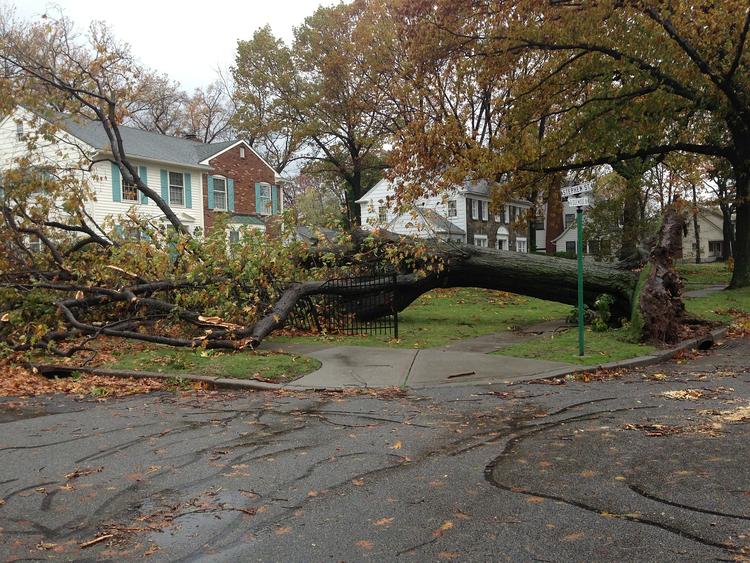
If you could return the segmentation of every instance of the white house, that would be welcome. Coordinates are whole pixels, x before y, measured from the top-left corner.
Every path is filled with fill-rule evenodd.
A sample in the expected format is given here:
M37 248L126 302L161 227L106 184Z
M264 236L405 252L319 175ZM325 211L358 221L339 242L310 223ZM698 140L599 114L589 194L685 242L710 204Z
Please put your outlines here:
M700 244L700 256L702 262L713 262L722 257L724 241L723 224L723 215L718 208L699 206L697 216ZM687 231L684 237L682 262L695 262L698 251L695 234L694 222L692 217L688 220Z
M435 238L507 250L528 251L526 229L517 226L531 204L524 200L513 200L497 210L490 211L492 196L492 184L485 181L466 183L441 194L421 198L405 210L396 210L393 204L395 197L395 187L389 180L383 179L356 202L360 205L361 223L365 229L384 228L395 233L425 238Z
M111 153L105 131L97 121L78 122L62 115L54 124L58 127L55 141L39 141L33 156L40 166L48 166L54 168L78 166L84 156L94 162L90 170L81 170L81 181L87 181L96 194L86 205L86 212L101 226L106 218L125 214L133 207L139 214L163 220L163 214L154 203L138 193L134 186L123 183L120 173L115 165L107 161L95 162ZM212 168L199 163L203 159L196 151L197 142L123 127L121 131L124 145L132 163L138 167L139 175L148 186L158 191L174 210L182 222L190 229L203 231L204 226L202 174ZM0 122L0 170L12 166L15 159L29 152L25 138L39 118L21 108Z

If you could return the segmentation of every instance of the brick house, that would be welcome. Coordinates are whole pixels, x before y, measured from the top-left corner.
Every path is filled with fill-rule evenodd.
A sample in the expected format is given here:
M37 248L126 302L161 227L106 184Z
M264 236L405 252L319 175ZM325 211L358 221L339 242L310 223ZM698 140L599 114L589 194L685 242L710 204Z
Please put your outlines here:
M205 228L209 232L219 214L228 214L229 236L233 239L239 236L239 229L244 226L265 229L266 220L271 216L280 214L283 210L283 201L281 188L278 184L276 171L243 140L234 140L225 142L202 145L198 149L204 157L201 164L211 167L212 172L203 174L203 203Z

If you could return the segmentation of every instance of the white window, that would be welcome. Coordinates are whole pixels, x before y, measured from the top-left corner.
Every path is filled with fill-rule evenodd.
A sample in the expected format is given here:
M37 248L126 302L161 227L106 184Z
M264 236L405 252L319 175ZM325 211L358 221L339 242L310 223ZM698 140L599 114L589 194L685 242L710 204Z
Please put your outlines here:
M516 240L516 251L522 253L524 253L528 252L527 245L527 239L522 237L518 237Z
M16 122L16 137L17 141L24 141L24 126L23 122L18 121L20 122Z
M37 235L29 235L28 243L28 247L31 252L37 253L42 251L42 243L40 239Z
M240 158L243 159L245 158L245 149L244 147L240 147L239 154L240 152Z
M573 213L569 213L564 215L564 224L565 228L574 223L575 223L575 214Z
M213 181L214 203L214 210L227 210L227 190L226 181L224 178L220 178L214 177Z
M387 221L387 207L383 206L379 206L378 209L378 219L379 223L386 223Z
M474 245L480 247L485 247L485 249L488 245L488 237L485 235L474 235Z
M122 191L122 201L127 202L138 202L138 191L135 183L131 183L123 182Z
M498 223L502 224L506 222L505 219L505 206L500 206L497 212L496 214L495 212L494 219L497 224Z
M240 241L240 233L238 230L232 229L229 232L229 240L230 244L238 244Z
M481 206L481 217L483 221L488 221L489 217L489 213L488 210L489 206L489 202L480 202Z
M475 199L471 199L471 218L475 220L479 218L479 212L478 207L479 201Z
M260 183L260 203L261 214L268 215L272 214L272 206L271 185L266 183Z
M183 173L169 172L169 201L170 205L184 206L184 178Z
M456 200L449 200L447 203L447 214L449 218L453 217L457 217L457 204Z

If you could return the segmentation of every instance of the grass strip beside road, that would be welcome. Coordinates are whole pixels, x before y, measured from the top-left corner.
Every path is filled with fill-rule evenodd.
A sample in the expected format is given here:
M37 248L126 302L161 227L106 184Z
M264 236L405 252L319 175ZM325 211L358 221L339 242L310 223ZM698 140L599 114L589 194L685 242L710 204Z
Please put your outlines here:
M231 352L163 347L159 346L135 351L115 353L115 360L102 366L109 369L158 372L178 376L182 374L190 374L240 379L256 379L279 383L291 381L320 368L320 362L314 358L264 351L247 351Z
M584 357L578 356L578 336L577 329L568 329L550 336L543 336L502 349L495 354L500 355L543 360L556 361L580 365L596 365L650 354L655 350L655 346L631 342L631 334L628 328L624 328L602 332L594 332L588 326L585 335L585 353Z

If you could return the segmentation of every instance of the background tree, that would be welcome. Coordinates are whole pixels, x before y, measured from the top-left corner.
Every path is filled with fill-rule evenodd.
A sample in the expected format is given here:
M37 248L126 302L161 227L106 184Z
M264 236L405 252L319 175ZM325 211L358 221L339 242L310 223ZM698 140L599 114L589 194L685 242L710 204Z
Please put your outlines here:
M383 116L385 84L389 79L388 61L376 60L370 48L375 34L359 3L319 9L296 30L292 48L273 37L268 29L259 31L251 41L240 42L234 72L239 119L251 138L267 138L271 145L282 147L277 166L290 162L294 153L308 165L306 172L338 178L346 187L347 224L359 223L359 209L356 202L379 178L384 168L383 153L386 140L388 116ZM256 109L268 118L261 124L249 117Z
M126 103L127 116L126 122L140 129L160 133L166 135L177 135L183 130L185 119L185 105L187 101L187 96L180 88L179 83L172 81L165 75L150 74L145 76L139 86L138 94Z

